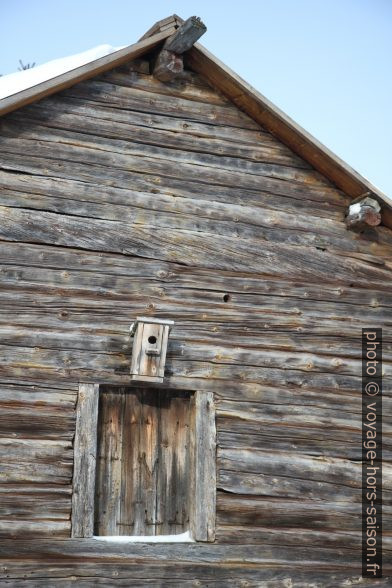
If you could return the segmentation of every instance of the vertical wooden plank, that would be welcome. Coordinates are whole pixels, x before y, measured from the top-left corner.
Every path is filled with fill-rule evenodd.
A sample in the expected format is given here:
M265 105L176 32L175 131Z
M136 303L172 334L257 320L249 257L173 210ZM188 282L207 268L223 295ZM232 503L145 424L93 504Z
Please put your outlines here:
M95 520L95 535L119 535L121 483L122 457L122 439L125 393L123 388L103 390L100 396L98 424L98 448Z
M163 390L161 392L160 414L159 465L157 484L157 515L159 523L157 530L157 534L161 535L181 533L189 529L190 473L190 451L189 447L190 427L190 392Z
M155 535L156 531L156 485L158 461L158 437L159 391L155 389L146 389L141 392L141 409L140 430L138 464L139 472L138 500L136 506L134 530L134 535Z
M97 430L98 401L99 397L99 386L94 384L80 384L76 412L76 427L74 445L74 464L72 506L72 527L71 531L72 537L92 537L94 529L94 495L96 468Z
M101 394L99 417L99 424L96 505L96 535L166 535L179 534L191 528L194 538L200 541L214 541L216 484L215 475L215 419L213 394L206 392L191 393L187 391L174 391L150 388L113 390L109 388Z
M212 392L196 391L194 401L194 419L192 441L194 453L194 462L192 480L192 522L191 526L193 537L196 541L214 541L215 537L216 486L216 438L214 396Z
M122 450L121 498L120 515L120 534L125 535L135 535L135 524L140 503L139 482L139 454L141 418L141 391L128 388L125 394L125 405L123 423Z

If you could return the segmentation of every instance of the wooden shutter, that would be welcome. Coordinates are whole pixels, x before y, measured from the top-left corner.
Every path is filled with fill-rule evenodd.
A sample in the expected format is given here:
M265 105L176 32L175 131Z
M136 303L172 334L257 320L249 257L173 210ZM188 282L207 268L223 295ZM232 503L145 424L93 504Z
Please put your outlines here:
M94 535L167 535L183 533L189 529L190 505L190 475L193 462L190 439L192 393L188 392L158 389L116 388L102 387L99 402L97 458L96 470Z

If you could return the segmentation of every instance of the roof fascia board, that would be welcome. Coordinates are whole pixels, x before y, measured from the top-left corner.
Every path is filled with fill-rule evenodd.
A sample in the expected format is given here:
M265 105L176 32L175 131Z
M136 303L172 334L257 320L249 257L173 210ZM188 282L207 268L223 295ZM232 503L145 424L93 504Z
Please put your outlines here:
M0 116L20 108L26 105L70 87L75 84L95 76L119 66L148 52L157 46L168 37L176 31L174 26L147 38L139 42L102 57L26 89L11 95L0 100Z
M155 23L139 40L140 41L152 36L152 35L158 33L156 32L161 32L166 31L167 28L172 27L176 28L185 21L175 14L170 16Z
M233 71L219 60L199 43L195 44L186 55L189 67L204 76L211 84L217 88L242 110L264 127L320 172L351 197L356 198L369 191L384 205L383 214L383 223L392 229L392 200L327 148Z

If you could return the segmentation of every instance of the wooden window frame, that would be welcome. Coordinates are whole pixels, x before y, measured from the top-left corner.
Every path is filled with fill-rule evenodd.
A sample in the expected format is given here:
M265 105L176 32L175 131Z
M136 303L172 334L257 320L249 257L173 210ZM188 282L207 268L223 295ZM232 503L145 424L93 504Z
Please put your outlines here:
M191 435L191 454L193 458L193 465L191 469L190 520L189 529L192 541L209 542L215 541L216 489L216 437L214 397L212 391L198 391L190 390L194 395L194 408ZM94 538L94 515L98 414L100 384L80 384L76 412L76 427L74 445L74 466L72 500L71 538ZM152 536L150 541L155 542L157 536ZM125 536L119 536L119 542L124 540ZM136 387L130 383L129 388ZM133 536L128 537L132 542ZM163 542L166 536L162 536Z

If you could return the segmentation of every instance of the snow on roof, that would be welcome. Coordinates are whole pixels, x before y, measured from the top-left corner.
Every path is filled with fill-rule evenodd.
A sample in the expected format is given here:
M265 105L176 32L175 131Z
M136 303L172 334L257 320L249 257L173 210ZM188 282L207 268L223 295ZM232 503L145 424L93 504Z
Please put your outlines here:
M114 47L108 44L103 44L86 51L66 57L53 60L41 65L28 69L20 71L0 77L0 99L4 98L36 85L47 80L104 56L121 49L121 47Z

